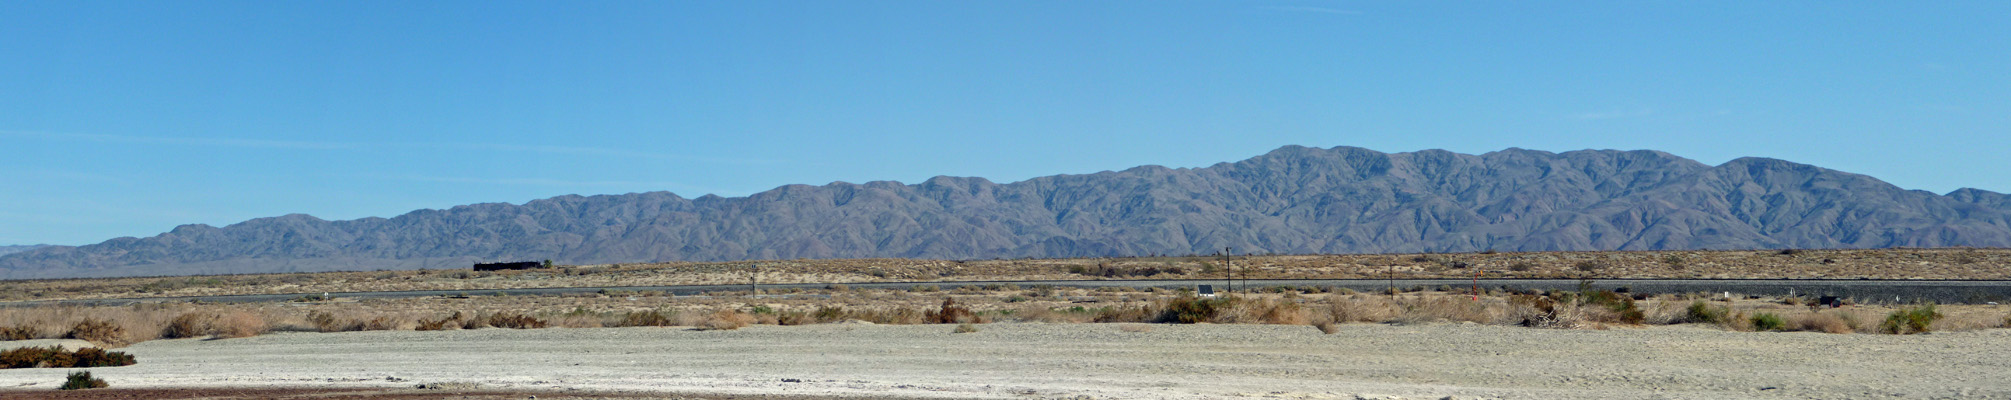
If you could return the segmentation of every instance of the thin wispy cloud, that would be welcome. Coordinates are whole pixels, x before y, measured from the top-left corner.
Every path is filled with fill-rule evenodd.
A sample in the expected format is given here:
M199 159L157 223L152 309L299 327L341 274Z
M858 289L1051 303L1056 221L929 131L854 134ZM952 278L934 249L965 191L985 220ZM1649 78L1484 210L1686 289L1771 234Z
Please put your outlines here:
M1638 109L1640 110L1619 111L1591 112L1574 114L1569 117L1580 120L1600 120L1623 119L1644 117L1654 115L1655 111L1648 109Z
M495 178L417 175L399 175L384 178L422 182L498 185L577 187L602 187L676 189L681 192L698 192L722 195L734 195L742 193L737 191L697 186L667 181L594 180L574 180L543 178Z
M1322 7L1300 6L1267 6L1260 8L1266 10L1296 12L1303 12L1342 15L1359 15L1363 13L1359 11Z
M770 164L778 162L773 160L750 158L735 158L677 155L608 148L569 146L523 145L484 143L431 143L427 144L413 144L408 146L490 151L529 152L533 153L642 158L682 161L691 161L728 164Z
M311 150L358 151L379 151L409 149L447 149L467 151L524 152L533 153L586 156L640 158L727 164L772 164L778 161L763 159L676 155L612 148L572 146L522 145L487 143L392 143L301 141L223 138L137 136L103 134L0 130L0 135L48 140L79 141L103 143L172 145L206 147Z
M359 148L356 144L332 142L296 141L221 138L169 137L136 136L80 133L63 133L28 131L0 130L0 135L56 140L87 141L105 143L158 144L219 147L332 150Z

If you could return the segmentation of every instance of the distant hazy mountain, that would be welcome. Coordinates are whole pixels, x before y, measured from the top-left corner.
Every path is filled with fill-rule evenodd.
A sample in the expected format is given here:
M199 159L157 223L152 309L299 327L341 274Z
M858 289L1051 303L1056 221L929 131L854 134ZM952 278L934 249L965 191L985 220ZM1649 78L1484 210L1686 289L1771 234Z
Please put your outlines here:
M1473 156L1437 150L1391 154L1350 147L1323 149L1288 146L1251 159L1186 170L1146 165L1118 172L1050 176L1002 185L979 178L936 177L915 185L885 182L791 185L741 198L706 196L690 200L667 192L583 197L568 195L518 205L495 203L416 211L393 218L328 221L301 214L256 219L220 228L190 224L150 238L120 238L89 246L49 248L0 257L0 276L145 275L394 268L459 267L481 260L552 260L563 263L875 257L964 258L1211 254L1229 246L1239 253L1308 253L1787 248L1866 248L1904 246L2011 247L2011 196L1968 188L1945 195L1905 190L1867 176L1772 159L1740 158L1715 167L1656 151L1576 151L1561 153L1513 149Z
M0 246L0 255L4 255L28 251L53 246L47 245L7 245L5 246Z

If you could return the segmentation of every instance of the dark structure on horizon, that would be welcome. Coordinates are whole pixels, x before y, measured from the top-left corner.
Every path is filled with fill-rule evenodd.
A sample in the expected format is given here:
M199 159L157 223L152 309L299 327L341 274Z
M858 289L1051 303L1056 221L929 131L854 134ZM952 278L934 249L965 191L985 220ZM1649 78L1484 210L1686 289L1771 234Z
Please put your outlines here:
M485 263L478 263L473 265L473 271L523 270L540 268L544 265L538 262L525 261L523 262Z

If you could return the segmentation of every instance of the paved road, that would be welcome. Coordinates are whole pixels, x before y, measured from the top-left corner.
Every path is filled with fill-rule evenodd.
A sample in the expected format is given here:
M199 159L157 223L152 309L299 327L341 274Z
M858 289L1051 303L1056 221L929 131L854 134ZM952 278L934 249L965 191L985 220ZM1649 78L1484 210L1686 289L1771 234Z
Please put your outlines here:
M1633 293L1650 294L1685 293L1724 293L1762 295L1840 296L1864 303L1932 301L1945 304L2011 301L2011 281L1947 280L1711 280L1609 279L1588 281L1591 288L1612 290L1625 289ZM399 298L474 295L534 296L597 293L605 291L656 291L685 296L716 292L745 291L748 285L683 285L679 286L637 286L511 289L462 291L454 290L370 292L338 292L329 294L337 298ZM1226 286L1223 280L1060 280L1056 281L984 281L844 283L854 289L906 289L916 286L935 286L946 289L969 285L1010 284L1026 287L1049 285L1060 287L1122 287L1193 288L1199 285L1210 285L1220 291ZM1335 287L1361 291L1378 291L1388 287L1407 288L1421 287L1466 289L1476 285L1475 281L1458 279L1338 280L1238 280L1233 285L1237 289L1289 286ZM275 302L297 299L305 294L193 296L50 301L0 302L0 307L48 305L123 305L146 302L167 302L188 301L230 303ZM1562 279L1482 279L1477 282L1480 287L1490 289L1576 290L1587 281ZM760 284L761 289L822 289L829 284Z

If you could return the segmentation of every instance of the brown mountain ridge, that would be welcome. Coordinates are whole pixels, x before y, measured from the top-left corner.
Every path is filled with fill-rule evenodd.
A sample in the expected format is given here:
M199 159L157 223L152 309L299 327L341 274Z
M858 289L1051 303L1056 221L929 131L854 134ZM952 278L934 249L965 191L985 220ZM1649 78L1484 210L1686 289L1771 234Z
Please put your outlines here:
M786 186L744 197L703 196L690 200L668 192L553 197L521 204L490 203L414 211L397 217L328 221L301 214L256 219L223 227L189 224L149 238L119 238L88 246L57 246L0 256L0 277L118 276L464 267L479 260L544 260L576 264L627 262L879 257L961 259L1211 254L1226 248L1255 254L1516 251L1667 250L1796 248L2011 247L2011 196L1967 188L1943 195L1900 188L1868 176L1767 158L1742 158L1714 166L1656 151L1587 150L1558 153L1513 148L1474 156L1439 150L1389 154L1355 147L1315 148L1288 146L1246 160L1200 168L1136 167L1122 171L1040 177L1002 185L981 178L937 177L912 185L886 181Z

